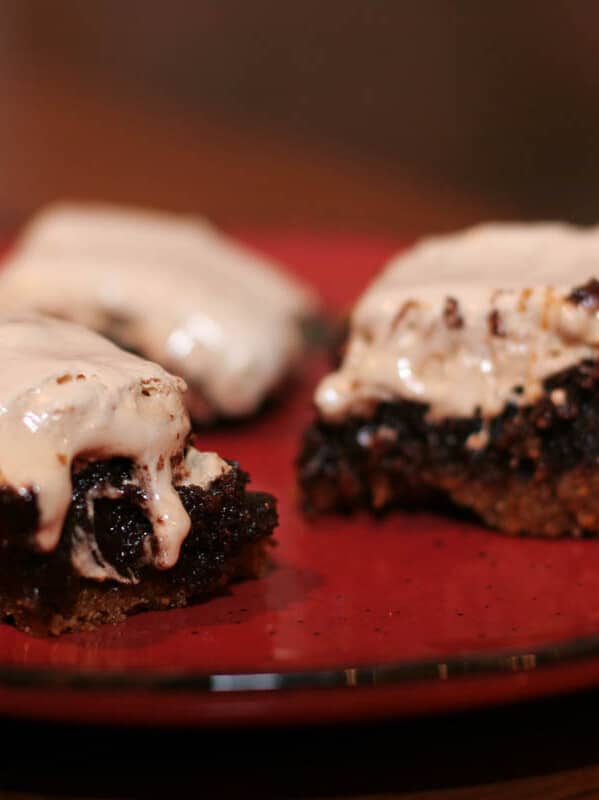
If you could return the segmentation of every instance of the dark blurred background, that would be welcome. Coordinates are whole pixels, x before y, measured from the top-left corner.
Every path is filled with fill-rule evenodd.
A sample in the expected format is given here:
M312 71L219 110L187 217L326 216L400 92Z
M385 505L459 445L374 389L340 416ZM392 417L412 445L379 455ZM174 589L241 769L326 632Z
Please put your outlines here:
M419 232L462 225L485 217L564 218L584 222L599 221L599 4L594 0L505 0L501 2L464 0L129 0L0 0L0 213L19 215L55 195L73 194L201 210L225 222Z

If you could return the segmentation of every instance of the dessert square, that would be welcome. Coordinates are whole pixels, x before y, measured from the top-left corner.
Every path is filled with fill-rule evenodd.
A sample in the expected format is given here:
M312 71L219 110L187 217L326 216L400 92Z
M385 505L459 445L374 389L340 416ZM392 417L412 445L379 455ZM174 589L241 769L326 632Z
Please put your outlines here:
M92 628L104 622L117 622L136 611L177 607L212 595L236 577L261 575L266 566L277 514L273 496L245 490L249 478L237 464L197 449L190 440L190 423L184 400L185 383L159 366L120 349L96 333L71 323L33 315L0 316L0 617L27 632L49 634Z
M453 504L469 510L493 527L511 534L524 533L548 536L579 535L599 532L599 419L597 351L599 332L599 231L560 224L485 224L461 233L427 239L393 260L355 305L340 366L320 382L315 395L317 420L306 433L299 461L299 477L306 509L313 511L352 510L364 506L378 511L393 506L439 507Z
M252 415L284 384L301 363L304 347L304 324L318 313L317 295L285 272L281 266L231 240L202 218L106 205L63 203L43 208L24 229L0 272L0 310L11 312L34 311L88 326L121 346L158 363L187 381L186 401L193 419L199 422Z

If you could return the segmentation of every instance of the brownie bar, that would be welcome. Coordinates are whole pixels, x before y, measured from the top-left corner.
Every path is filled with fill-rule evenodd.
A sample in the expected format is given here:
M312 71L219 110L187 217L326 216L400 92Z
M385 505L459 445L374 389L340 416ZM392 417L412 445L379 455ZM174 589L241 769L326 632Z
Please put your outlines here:
M134 464L128 459L114 458L89 464L73 472L72 501L57 549L50 553L35 552L33 536L37 529L38 512L35 494L18 494L8 487L0 490L0 617L28 632L41 635L56 634L75 629L91 629L105 622L117 622L138 611L183 606L213 594L234 578L257 576L266 568L272 531L277 523L276 501L269 494L245 491L249 476L235 465L204 489L194 485L181 485L176 489L191 520L191 530L183 543L179 559L173 568L162 571L147 563L146 550L154 548L152 526L144 511L144 495L130 480ZM122 583L111 580L101 582L79 576L71 557L74 542L87 533L92 533L104 560L133 583ZM115 499L106 496L107 487L117 488L121 496Z
M468 418L451 418L436 422L427 421L428 405L407 401L373 403L372 414L350 417L338 424L318 420L306 433L298 462L300 483L305 509L311 513L335 510L349 512L362 506L378 511L393 507L428 507L439 502L449 502L471 510L489 525L512 534L524 533L548 536L597 534L599 525L599 362L586 360L545 380L541 399L530 405L506 404L502 412L484 423L480 412Z
M186 397L192 417L203 422L251 417L300 366L304 350L303 333L314 330L309 320L320 315L320 302L315 292L275 263L229 238L203 219L148 210L88 203L58 203L41 210L23 229L0 276L0 307L5 312L36 312L82 324L180 375L191 388Z

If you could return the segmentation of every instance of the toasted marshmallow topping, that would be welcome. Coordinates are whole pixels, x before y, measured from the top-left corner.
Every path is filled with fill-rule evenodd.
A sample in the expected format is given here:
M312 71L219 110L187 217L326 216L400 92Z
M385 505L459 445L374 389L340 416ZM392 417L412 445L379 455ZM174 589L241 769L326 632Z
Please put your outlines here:
M184 382L158 366L122 350L91 331L74 324L35 316L0 316L0 483L18 491L35 493L41 518L35 541L40 551L52 551L58 544L71 497L71 468L75 459L106 459L118 456L132 459L136 468L132 480L142 488L146 497L145 511L153 525L155 544L154 564L159 568L171 568L177 561L181 545L190 530L190 520L173 485L171 457L181 453L191 426L183 400ZM103 562L94 542L82 533L75 544L71 559L82 575L98 579L109 578L128 580ZM214 454L201 454L191 448L178 479L204 486L230 468ZM119 489L108 487L109 496L119 496Z
M154 212L121 209L109 206L55 205L42 212L27 226L0 278L0 308L10 311L28 309L68 319L93 328L184 377L191 388L187 398L193 417L204 418L215 414L235 416L251 413L282 380L300 357L302 342L299 320L316 310L316 297L267 260L237 245L202 220Z
M520 404L533 402L541 395L543 379L586 358L596 358L599 341L599 302L576 303L569 296L573 289L599 275L599 227L584 229L562 224L541 223L528 225L488 224L454 235L432 238L394 259L366 292L353 311L348 347L341 368L324 379L316 391L316 404L322 416L335 421L349 414L366 414L374 401L409 400L429 404L429 419L469 416L479 410L486 417L499 413L508 401Z

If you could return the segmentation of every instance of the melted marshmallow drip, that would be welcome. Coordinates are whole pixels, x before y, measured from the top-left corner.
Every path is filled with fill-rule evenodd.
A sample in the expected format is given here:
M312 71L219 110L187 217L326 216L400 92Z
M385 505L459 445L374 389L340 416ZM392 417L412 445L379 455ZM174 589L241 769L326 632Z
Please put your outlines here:
M104 333L187 379L191 390L188 398L193 415L202 418L215 410L224 415L239 415L253 412L267 394L277 386L301 356L302 343L298 320L316 311L316 297L271 262L235 244L203 220L153 212L122 209L108 206L58 205L41 212L25 230L0 279L0 308L11 310L29 309L69 319Z
M104 459L118 456L130 458L135 464L134 479L146 494L145 510L153 526L157 545L154 564L159 568L170 568L176 563L182 543L189 531L190 520L173 485L171 458L181 452L191 427L182 397L186 384L160 367L121 350L91 331L69 323L32 316L0 317L0 476L2 483L20 491L31 490L36 493L41 521L36 537L37 547L45 553L56 548L71 499L71 468L75 458ZM74 561L88 577L113 577L93 566L89 544L74 548ZM224 467L213 459L203 472L204 484L214 476L221 475Z
M429 419L472 415L479 409L485 417L499 413L507 402L532 403L541 395L543 379L586 358L594 358L599 340L599 319L595 311L574 304L567 299L573 287L580 286L599 274L599 227L587 229L555 224L517 225L495 224L476 227L463 233L427 240L395 259L368 289L353 312L348 346L340 369L325 378L316 391L316 404L322 416L335 421L349 414L367 414L374 401L391 401L398 398L429 404Z

